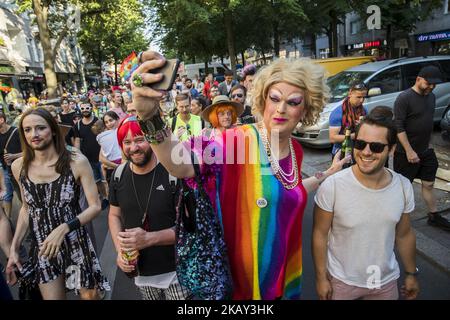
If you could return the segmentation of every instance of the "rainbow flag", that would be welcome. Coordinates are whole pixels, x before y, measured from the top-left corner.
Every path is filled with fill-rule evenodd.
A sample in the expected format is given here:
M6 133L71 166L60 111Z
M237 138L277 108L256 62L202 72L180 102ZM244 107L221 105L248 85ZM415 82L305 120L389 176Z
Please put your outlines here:
M135 52L133 51L130 55L125 58L121 65L120 71L120 75L123 80L128 82L133 72L137 69L138 65L139 65L137 56Z

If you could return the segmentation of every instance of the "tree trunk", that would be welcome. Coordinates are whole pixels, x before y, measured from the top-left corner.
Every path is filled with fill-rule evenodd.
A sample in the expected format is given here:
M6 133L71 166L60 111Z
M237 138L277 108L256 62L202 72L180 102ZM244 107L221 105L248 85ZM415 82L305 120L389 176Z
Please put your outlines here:
M242 65L244 68L245 64L245 57L244 52L245 51L241 52L242 61Z
M332 47L332 57L337 57L338 55L338 29L337 31L338 25L338 20L335 14L334 14L332 18L332 33L333 37L332 42L333 46Z
M389 24L386 29L386 37L388 48L388 59L392 59L393 58L395 54L395 50L393 40L394 40L392 36L392 26L393 25Z
M37 20L40 41L41 43L44 55L44 72L46 80L48 99L55 98L57 93L56 91L57 87L57 79L56 74L54 68L54 57L50 37L50 33L47 22L48 16L48 6L42 6L41 1L39 0L33 0L33 7Z
M228 52L229 58L230 56L231 69L234 75L235 78L236 76L236 57L234 39L233 23L232 18L232 12L228 9L229 1L225 1L226 5L224 12L224 18L227 37L227 42Z
M327 32L328 41L329 57L332 57L333 40L333 33L331 25L331 22L330 24L330 28L326 30Z
M205 74L204 75L206 79L206 75L207 76L209 72L207 71L209 71L208 68L208 61L205 61L204 63L205 67L204 71L205 69Z
M279 57L280 45L280 41L279 28L278 21L277 21L273 23L273 29L274 53L275 57Z
M314 58L318 57L317 56L317 54L316 49L317 51L316 42L316 35L314 32L311 36L311 56Z
M119 84L118 80L117 67L117 60L115 56L114 59L114 69L115 85L118 86Z

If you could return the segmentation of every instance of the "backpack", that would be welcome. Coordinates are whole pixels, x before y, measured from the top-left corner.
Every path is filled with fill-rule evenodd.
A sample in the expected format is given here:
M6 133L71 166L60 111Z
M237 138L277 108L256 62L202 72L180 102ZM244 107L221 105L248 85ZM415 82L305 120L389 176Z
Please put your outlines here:
M115 183L119 183L126 165L130 162L127 161L123 163L122 163L115 169L113 177ZM169 174L169 183L171 188L172 194L175 194L177 191L179 184L179 183L177 178Z

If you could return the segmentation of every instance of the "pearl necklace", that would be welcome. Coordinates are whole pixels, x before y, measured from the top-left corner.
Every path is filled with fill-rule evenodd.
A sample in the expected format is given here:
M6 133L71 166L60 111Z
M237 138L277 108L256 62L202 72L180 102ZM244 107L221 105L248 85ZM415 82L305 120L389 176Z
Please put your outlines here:
M262 121L258 125L260 133L261 138L271 166L272 170L277 178L283 185L287 189L292 189L297 186L299 179L298 169L297 164L296 156L293 147L291 137L289 140L289 145L292 165L291 172L289 173L284 172L279 163L278 159L272 155L273 153L270 146L270 143L267 136L267 130ZM289 178L293 175L291 179Z

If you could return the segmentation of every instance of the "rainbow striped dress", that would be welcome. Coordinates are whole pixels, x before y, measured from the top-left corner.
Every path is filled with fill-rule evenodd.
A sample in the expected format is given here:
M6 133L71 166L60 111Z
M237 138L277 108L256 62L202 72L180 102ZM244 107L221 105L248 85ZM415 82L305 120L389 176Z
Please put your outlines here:
M262 299L267 300L279 298L290 299L299 299L302 285L302 219L307 200L307 193L300 180L298 186L288 191L273 174L265 151L258 132L254 125L246 125L225 131L221 141L210 142L207 149L211 150L211 143L215 143L213 155L223 154L223 163L207 164L199 160L204 185L222 222L230 263L233 282L233 299ZM293 141L299 172L303 156L302 148L297 142ZM203 144L203 150L192 148L199 159L205 159L205 149ZM188 183L194 185L191 179Z

